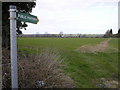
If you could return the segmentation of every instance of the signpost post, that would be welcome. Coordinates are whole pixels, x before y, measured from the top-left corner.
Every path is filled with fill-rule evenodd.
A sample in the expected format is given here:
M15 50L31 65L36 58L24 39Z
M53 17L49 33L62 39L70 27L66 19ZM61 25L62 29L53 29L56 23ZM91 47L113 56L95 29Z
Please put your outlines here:
M9 6L10 16L10 40L11 44L10 42L11 52L10 51L11 55L11 76L12 80L11 78L12 88L18 88L18 74L17 59L17 53L16 38L16 6L11 5Z
M11 55L11 78L12 88L15 89L13 88L18 88L18 73L17 58L17 47L16 42L17 44L16 39L16 30L17 28L16 27L17 23L16 25L16 20L23 21L23 22L27 22L35 24L37 24L39 20L38 20L37 16L32 15L24 13L18 12L17 11L16 6L12 5L9 6L10 18L9 17L10 21L10 45L11 53L10 51Z

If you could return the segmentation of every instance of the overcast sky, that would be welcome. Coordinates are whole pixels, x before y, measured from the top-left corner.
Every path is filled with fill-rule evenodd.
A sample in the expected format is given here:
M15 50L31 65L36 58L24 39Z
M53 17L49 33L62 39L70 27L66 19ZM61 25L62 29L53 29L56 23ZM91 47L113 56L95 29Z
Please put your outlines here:
M57 34L62 31L65 34L79 34L77 33L86 34L103 34L109 29L113 29L113 33L117 33L118 29L118 0L37 0L36 4L37 4L36 6L33 10L31 14L32 14L38 17L40 21L39 20L38 24L32 24L28 23L29 27L28 25L27 30L22 30L23 32L23 34L37 34L35 33L43 34L46 32L48 32L50 34Z

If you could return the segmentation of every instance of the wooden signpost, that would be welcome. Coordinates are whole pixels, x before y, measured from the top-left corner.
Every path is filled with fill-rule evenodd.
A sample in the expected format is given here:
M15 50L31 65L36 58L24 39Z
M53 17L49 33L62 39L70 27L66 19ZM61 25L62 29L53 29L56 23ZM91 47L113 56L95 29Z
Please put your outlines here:
M10 21L10 46L11 44L10 48L11 52L10 51L11 55L11 80L12 88L15 89L13 88L18 88L18 73L17 58L17 47L16 43L17 45L16 37L16 33L17 27L16 29L17 25L16 23L17 21L15 20L24 21L22 22L27 22L35 24L37 24L39 20L38 19L36 16L29 14L18 12L17 13L17 9L16 6L12 5L9 6L10 18L9 17Z

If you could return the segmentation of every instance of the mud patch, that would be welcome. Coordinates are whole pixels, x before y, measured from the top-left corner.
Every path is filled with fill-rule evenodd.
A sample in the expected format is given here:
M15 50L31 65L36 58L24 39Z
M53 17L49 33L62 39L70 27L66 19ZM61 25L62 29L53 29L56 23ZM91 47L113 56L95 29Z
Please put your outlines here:
M89 52L87 53L92 52L92 53L99 52L115 52L119 51L115 48L113 48L109 47L109 44L108 44L111 39L112 38L109 39L104 41L99 44L95 45L96 46L88 45L84 45L77 49L78 52L83 52L81 53Z

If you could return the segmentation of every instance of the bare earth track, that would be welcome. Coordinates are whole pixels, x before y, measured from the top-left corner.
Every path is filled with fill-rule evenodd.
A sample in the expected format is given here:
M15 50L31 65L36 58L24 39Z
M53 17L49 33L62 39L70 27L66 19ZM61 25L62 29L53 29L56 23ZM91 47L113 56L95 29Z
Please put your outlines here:
M117 51L117 49L109 47L109 41L113 38L109 38L111 39L105 40L99 44L95 45L96 46L88 45L84 45L77 49L78 52L82 52L83 53L88 52L92 53L99 52L109 52L113 51L111 52Z

